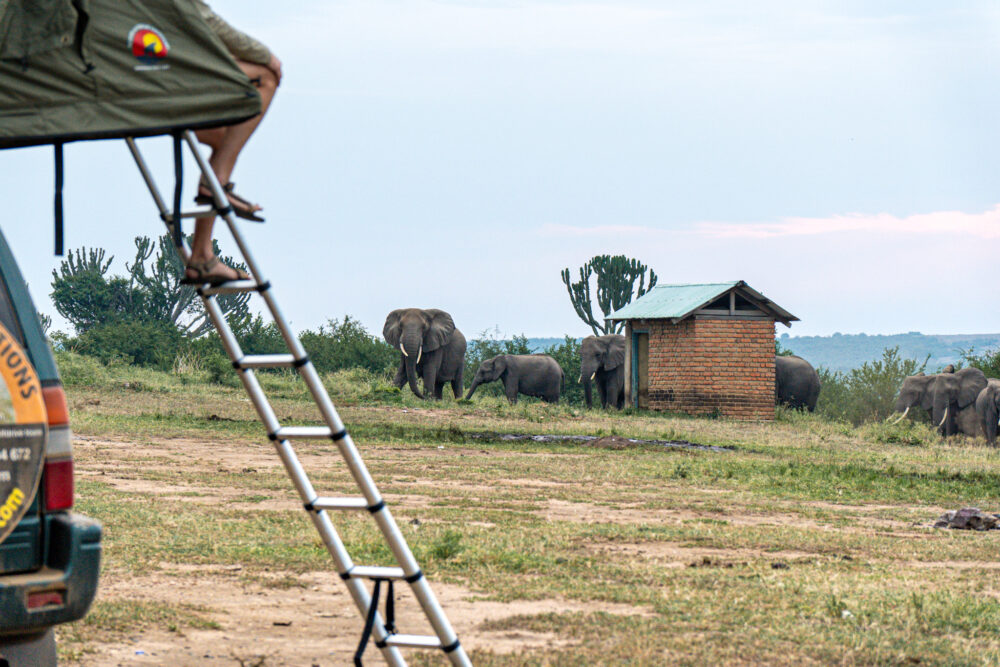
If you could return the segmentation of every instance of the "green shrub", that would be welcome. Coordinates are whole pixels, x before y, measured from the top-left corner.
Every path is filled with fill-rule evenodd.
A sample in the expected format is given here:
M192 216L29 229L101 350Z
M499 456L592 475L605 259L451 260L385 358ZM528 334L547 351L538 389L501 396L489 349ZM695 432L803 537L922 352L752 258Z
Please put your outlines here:
M904 379L924 370L928 359L922 363L916 360L900 358L898 347L884 349L881 359L864 363L861 367L845 372L833 371L823 368L818 369L822 386L816 410L827 418L859 425L864 423L882 421L892 414L896 397Z
M248 325L242 329L237 337L241 348L245 354L280 354L287 353L288 349L276 324L272 321L265 323L262 317L258 314ZM218 349L222 351L221 342Z
M974 354L974 348L968 350L964 350L962 355L964 360L969 366L977 368L983 371L988 378L1000 378L1000 348L992 351L988 350L978 355Z
M83 355L64 349L56 349L54 353L62 381L67 386L103 386L110 382L111 378L106 367L93 357Z
M205 358L204 362L204 368L208 373L210 381L215 384L230 387L235 387L241 384L236 371L233 367L231 362L226 357L219 355L213 355Z
M170 323L155 321L123 320L94 326L77 337L73 343L73 348L76 352L97 358L105 363L118 359L129 363L156 368L162 370L170 370L179 351L183 345L181 333Z
M395 371L399 353L381 339L370 334L360 323L346 315L342 321L333 319L316 331L306 330L300 336L303 345L308 353L313 364L320 372L330 372L352 368L362 368L374 373L382 374Z
M560 399L561 403L580 406L585 405L583 386L578 381L581 365L580 341L572 336L566 336L563 343L546 348L544 352L555 359L562 369L564 374L563 385Z

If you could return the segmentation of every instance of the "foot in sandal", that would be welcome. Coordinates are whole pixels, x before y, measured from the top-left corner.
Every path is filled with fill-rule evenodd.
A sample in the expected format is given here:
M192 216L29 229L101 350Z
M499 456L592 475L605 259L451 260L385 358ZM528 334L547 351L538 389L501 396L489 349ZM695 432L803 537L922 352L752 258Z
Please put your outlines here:
M204 261L190 260L185 268L185 275L181 284L196 285L208 284L212 286L216 286L226 282L237 280L246 280L251 277L244 271L230 267L222 262L216 256Z
M235 214L241 218L257 222L263 222L265 219L255 214L263 208L260 205L250 202L234 192L234 183L230 182L222 186L223 189ZM214 199L210 189L206 183L200 183L197 196L195 198L196 203L202 205L214 205Z

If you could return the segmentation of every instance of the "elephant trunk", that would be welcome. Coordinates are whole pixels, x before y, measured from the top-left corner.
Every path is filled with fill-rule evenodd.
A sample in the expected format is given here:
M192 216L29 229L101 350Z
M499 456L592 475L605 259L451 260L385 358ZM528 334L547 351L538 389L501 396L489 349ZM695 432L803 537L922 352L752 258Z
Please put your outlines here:
M411 331L404 331L399 346L404 358L407 379L411 390L418 398L424 398L423 393L419 389L417 383L418 375L417 366L422 355L422 332L416 328Z
M411 355L405 356L405 363L407 379L411 390L418 398L425 398L419 389L417 383L417 374L415 357Z
M477 376L473 381L465 397L466 401L467 400L471 399L475 391L481 383Z
M581 379L583 384L586 406L589 410L593 407L592 390L591 383L589 379Z

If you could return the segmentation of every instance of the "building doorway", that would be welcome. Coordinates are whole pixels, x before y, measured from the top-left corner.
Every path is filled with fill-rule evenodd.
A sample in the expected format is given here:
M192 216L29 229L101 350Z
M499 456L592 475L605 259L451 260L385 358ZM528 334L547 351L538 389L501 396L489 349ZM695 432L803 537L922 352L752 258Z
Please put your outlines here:
M634 331L632 337L632 376L631 380L633 401L634 407L641 409L649 409L648 391L649 386L648 377L648 361L649 357L648 346L649 334L645 331Z

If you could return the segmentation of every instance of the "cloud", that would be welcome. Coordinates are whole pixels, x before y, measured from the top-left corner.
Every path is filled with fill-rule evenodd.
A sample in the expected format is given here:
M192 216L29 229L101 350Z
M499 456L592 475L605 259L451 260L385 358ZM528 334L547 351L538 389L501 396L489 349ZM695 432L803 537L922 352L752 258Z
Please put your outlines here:
M694 224L695 231L705 236L716 238L766 238L842 234L859 232L905 236L921 236L944 235L953 237L962 236L986 239L1000 238L1000 203L991 209L980 213L967 213L959 211L940 211L900 217L886 213L872 214L853 213L822 218L790 217L767 223L738 223L704 222Z

